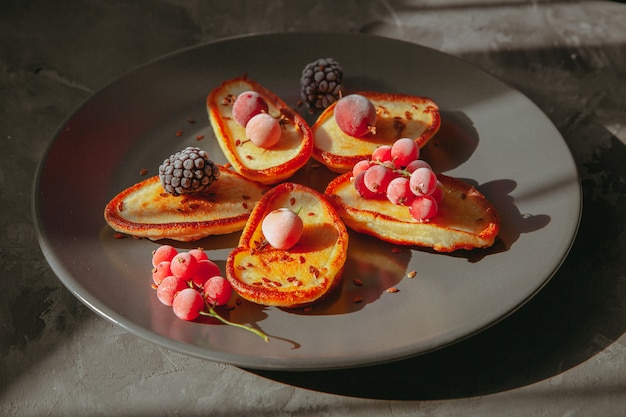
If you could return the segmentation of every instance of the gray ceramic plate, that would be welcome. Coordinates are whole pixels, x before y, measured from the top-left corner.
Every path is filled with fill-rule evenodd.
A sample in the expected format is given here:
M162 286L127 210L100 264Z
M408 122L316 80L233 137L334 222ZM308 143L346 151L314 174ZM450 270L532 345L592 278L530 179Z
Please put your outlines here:
M434 350L471 335L504 318L531 298L559 268L576 234L581 210L581 196L576 166L562 137L543 113L523 95L480 70L450 56L413 44L382 38L343 34L276 34L226 40L184 50L149 63L117 79L88 100L60 126L39 168L33 202L41 247L52 268L69 290L96 312L133 333L158 344L194 356L250 368L295 370L343 368L396 360ZM281 96L289 104L297 106L301 68L318 57L333 57L344 66L348 90L375 90L429 96L440 104L443 116L441 132L422 153L438 169L476 184L501 213L502 229L499 242L491 249L443 255L410 247L397 252L393 246L362 235L352 233L343 284L330 298L310 311L288 311L243 303L228 313L231 320L256 325L273 337L269 343L246 331L214 323L185 322L175 318L170 308L160 305L150 285L151 252L158 244L147 240L115 239L103 220L103 207L115 194L144 178L138 174L145 167L154 176L162 159L190 144L205 147L217 162L224 162L207 119L204 100L209 91L223 81L246 73ZM203 246L222 267L229 251L237 244L238 234L209 238L185 247ZM294 179L322 190L331 176L325 168L308 165ZM360 287L352 283L356 277L365 283ZM401 291L394 293L385 292L392 285ZM414 279L405 275L416 270ZM355 296L364 300L354 304Z

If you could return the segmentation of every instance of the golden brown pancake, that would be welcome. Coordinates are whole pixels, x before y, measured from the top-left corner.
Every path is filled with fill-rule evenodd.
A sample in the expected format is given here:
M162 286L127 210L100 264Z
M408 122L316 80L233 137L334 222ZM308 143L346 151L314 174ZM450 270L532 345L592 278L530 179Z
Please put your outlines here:
M482 248L492 246L499 231L500 225L498 213L489 201L474 187L460 180L440 174L438 178L444 193L437 215L429 221L419 222L412 218L407 206L396 205L385 199L372 199L364 198L357 192L351 179L351 173L345 173L330 182L325 192L329 200L334 206L347 227L359 232L375 236L382 240L395 244L428 247L441 252L449 252L461 249Z
M347 252L348 238L347 230L333 207L321 193L302 185L288 182L275 186L262 197L252 213L242 233L238 247L231 252L226 262L226 275L236 292L246 299L255 303L269 306L292 307L310 304L320 299L336 286L341 279ZM288 250L280 250L272 247L265 241L261 228L263 219L270 211L283 207L298 211L304 223L303 235L295 246Z
M439 131L441 121L438 106L429 98L398 94L391 94L376 92L361 92L359 94L369 99L376 108L377 114L375 129L375 134L369 134L359 138L353 137L343 132L336 123L334 116L334 109L336 102L323 111L312 128L314 139L313 158L326 166L334 172L344 173L352 169L355 163L364 159L369 159L376 148L383 145L390 145L398 139L403 138L410 138L415 140L421 148Z
M153 240L168 239L183 241L194 241L210 235L225 234L242 230L252 210L268 187L247 179L233 171L221 166L219 179L205 192L175 196L166 192L163 188L158 176L151 177L121 192L108 203L104 211L105 220L114 230L137 237L145 237Z
M245 177L266 184L275 184L289 178L308 161L312 153L313 139L309 125L300 115L288 106L275 94L254 81L245 77L239 77L225 82L210 92L207 98L207 109L210 121L220 147L227 159L235 170ZM246 136L245 128L237 123L232 116L233 102L239 94L246 91L256 91L263 97L268 104L268 113L279 120L282 128L282 134L279 143L268 149L256 146Z

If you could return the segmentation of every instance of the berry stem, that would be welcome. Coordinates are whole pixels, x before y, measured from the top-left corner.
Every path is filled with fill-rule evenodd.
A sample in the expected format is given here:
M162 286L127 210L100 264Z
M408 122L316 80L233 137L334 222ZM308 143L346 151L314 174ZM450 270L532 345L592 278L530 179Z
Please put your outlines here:
M410 173L405 169L401 168L397 168L393 163L393 161L390 162L392 163L390 166L389 161L370 160L371 165L372 164L381 165L381 166L389 168L393 173L396 173L402 176L407 178L410 177Z
M247 330L253 333L262 338L265 342L269 342L269 337L265 333L260 330L241 324L229 321L216 312L212 305L205 301L206 306L208 311L201 311L200 314L209 317L215 318L225 324Z

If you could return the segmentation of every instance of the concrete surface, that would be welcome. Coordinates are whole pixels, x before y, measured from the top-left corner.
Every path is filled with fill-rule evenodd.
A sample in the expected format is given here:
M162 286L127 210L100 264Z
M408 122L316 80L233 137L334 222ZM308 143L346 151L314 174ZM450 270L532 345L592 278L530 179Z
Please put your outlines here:
M469 0L345 1L134 1L100 0L48 2L4 0L0 5L0 209L3 214L0 220L0 415L27 416L171 415L262 416L505 416L617 416L626 415L626 236L626 4L604 1L473 1ZM302 373L252 372L228 365L193 359L146 342L97 316L72 296L54 276L40 251L31 218L31 191L35 168L56 128L79 104L116 77L146 61L175 50L232 35L297 30L327 30L370 33L414 41L460 57L500 77L530 97L558 127L575 158L582 179L584 210L580 231L569 257L551 282L521 310L489 330L453 346L421 357L392 364L352 370Z

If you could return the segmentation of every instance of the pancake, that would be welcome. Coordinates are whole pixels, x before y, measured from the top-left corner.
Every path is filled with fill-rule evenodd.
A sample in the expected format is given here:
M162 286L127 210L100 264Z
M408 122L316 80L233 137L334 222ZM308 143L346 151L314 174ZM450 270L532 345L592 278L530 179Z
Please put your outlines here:
M461 249L485 248L493 245L500 229L500 223L498 213L490 202L474 187L458 179L439 174L437 176L444 194L437 215L427 222L417 222L411 217L408 207L394 204L386 199L372 199L364 198L357 192L351 179L351 173L347 173L333 179L326 188L325 193L346 226L356 231L374 236L384 241L401 245L412 245L431 248L440 252L450 252Z
M226 266L226 276L235 290L241 297L257 304L291 308L310 304L321 299L333 289L340 281L347 254L348 236L345 226L331 205L322 194L303 185L287 182L276 186L266 193L255 207L243 231L238 246L228 256ZM280 250L272 247L265 241L261 228L264 217L273 210L286 207L298 212L304 223L303 234L297 244L288 250Z
M209 93L206 104L210 121L218 143L226 158L235 170L245 177L266 184L275 184L289 178L308 161L312 153L313 143L313 138L310 127L306 121L275 94L256 82L246 77L241 77L226 81ZM268 104L268 113L279 120L282 130L281 137L277 144L268 149L256 146L247 139L245 128L235 121L232 114L233 103L236 97L246 91L255 91L261 95Z
M152 240L167 239L182 241L194 241L212 235L226 234L242 230L252 210L268 187L247 179L231 170L220 165L220 178L204 192L175 196L166 192L163 188L158 176L154 176L132 186L115 196L105 207L104 217L108 225L115 231L137 237L144 237Z
M407 137L415 140L421 149L438 131L441 124L441 120L438 106L430 98L398 94L392 94L366 91L357 93L369 99L376 109L377 115L375 130L375 134L369 134L359 138L353 137L343 132L336 123L334 116L334 109L336 102L325 109L320 115L312 128L314 139L313 158L335 172L344 173L350 170L360 160L369 159L376 148L383 145L391 145L398 139Z

